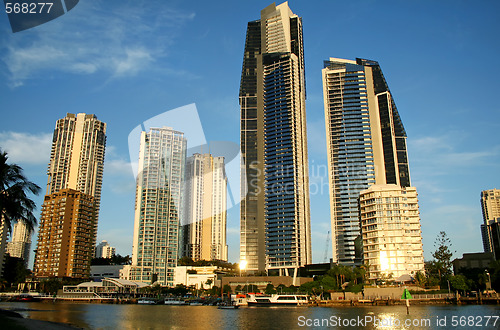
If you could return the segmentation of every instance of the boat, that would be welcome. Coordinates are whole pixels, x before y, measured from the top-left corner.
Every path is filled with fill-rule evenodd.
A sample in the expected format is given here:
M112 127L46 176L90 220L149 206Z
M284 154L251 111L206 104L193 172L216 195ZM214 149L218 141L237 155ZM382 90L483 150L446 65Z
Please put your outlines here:
M270 295L260 294L248 294L247 302L248 306L300 306L308 304L308 296L305 294L274 294Z
M205 305L201 302L195 301L191 302L188 304L191 306L201 306Z
M155 299L149 298L141 298L138 300L138 304L146 304L150 305L153 304L157 304L157 301Z
M234 303L226 303L224 302L220 304L216 307L219 309L238 309L239 307L240 306Z
M164 302L165 305L187 305L189 304L185 301L180 299L174 298L166 298Z

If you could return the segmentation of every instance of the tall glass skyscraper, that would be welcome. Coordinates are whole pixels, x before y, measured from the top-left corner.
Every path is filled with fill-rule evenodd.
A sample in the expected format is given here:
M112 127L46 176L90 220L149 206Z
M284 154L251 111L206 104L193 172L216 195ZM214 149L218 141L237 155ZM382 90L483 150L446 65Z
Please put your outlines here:
M393 184L404 187L410 187L410 182L406 143L406 134L391 93L378 63L366 59L349 60L330 58L324 65L322 72L328 159L332 235L333 261L346 264L360 264L362 256L360 234L358 201L360 192L375 184Z
M173 286L174 269L177 265L179 232L182 204L182 187L184 179L184 170L186 155L186 140L183 133L176 131L171 128L165 127L161 128L151 128L149 132L142 132L141 136L136 195L132 264L130 272L130 280L151 283L157 282L162 285Z
M247 186L248 192L242 199L240 212L241 216L241 242L240 259L246 262L248 271L278 270L282 275L311 262L310 216L305 101L305 83L302 32L302 19L292 12L286 2L278 6L272 4L261 11L261 19L248 23L240 89L241 127L241 149L245 163L242 175L242 186Z

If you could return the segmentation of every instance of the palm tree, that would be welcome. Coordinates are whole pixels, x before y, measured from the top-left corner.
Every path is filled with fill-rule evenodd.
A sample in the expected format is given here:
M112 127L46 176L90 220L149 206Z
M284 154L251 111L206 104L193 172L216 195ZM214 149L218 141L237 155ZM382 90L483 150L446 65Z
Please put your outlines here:
M22 168L15 164L7 164L8 155L0 149L0 221L4 223L10 231L12 222L23 221L31 231L37 223L36 217L32 214L36 208L36 204L27 195L27 193L38 195L42 189L37 185L30 181L24 176Z

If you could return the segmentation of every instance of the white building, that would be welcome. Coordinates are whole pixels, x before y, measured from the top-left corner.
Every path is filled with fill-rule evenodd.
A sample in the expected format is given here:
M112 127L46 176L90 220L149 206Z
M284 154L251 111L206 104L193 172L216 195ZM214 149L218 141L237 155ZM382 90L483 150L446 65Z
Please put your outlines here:
M95 258L108 258L106 259L112 258L115 254L116 250L114 247L110 246L108 242L104 240L96 246L95 253Z
M184 181L184 172L186 153L186 139L183 132L176 131L171 128L164 127L162 128L151 128L149 132L142 132L141 135L136 194L132 264L130 271L130 279L151 284L157 282L163 285L172 286L174 279L174 269L177 264L178 254L180 221L182 209L182 188Z
M186 179L184 201L183 242L183 255L190 257L194 260L220 260L227 261L228 249L226 242L226 214L227 192L227 180L224 167L224 157L214 157L210 154L195 154L186 160Z
M22 258L27 267L29 259L31 245L31 241L32 231L26 226L24 222L19 221L14 224L13 228L12 239L7 245L7 252L11 257Z
M217 277L216 271L218 270L218 266L179 266L175 268L174 286L180 284L190 287L192 286L196 289L208 289L212 288L215 284Z
M414 275L419 271L424 271L424 262L418 201L416 187L402 187L395 185L374 185L360 193L360 201L361 233L363 248L364 263L368 265L368 279L377 279L390 277L395 278L405 274Z

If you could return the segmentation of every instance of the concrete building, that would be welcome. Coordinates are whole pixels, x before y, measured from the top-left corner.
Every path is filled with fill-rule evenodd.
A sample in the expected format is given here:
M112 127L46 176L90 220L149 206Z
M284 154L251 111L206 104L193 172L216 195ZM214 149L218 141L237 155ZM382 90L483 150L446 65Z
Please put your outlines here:
M123 268L128 265L92 265L91 268L90 274L90 278L94 281L101 281L105 278L122 278L119 276L123 273Z
M130 271L130 279L151 284L157 282L162 285L172 286L174 279L174 270L177 264L178 254L180 221L182 209L182 189L184 182L184 173L186 157L186 140L183 133L176 131L171 128L164 127L162 128L151 128L149 132L142 132L141 135L136 194L132 264Z
M481 272L485 272L491 265L491 263L495 261L493 253L489 252L482 253L464 253L462 258L457 258L452 261L454 275L460 274L462 270L472 269L476 269Z
M227 261L228 255L228 248L226 242L226 224L227 180L224 168L224 157L214 157L210 154L196 154L186 159L186 176L184 200L183 241L183 256L187 256L195 260L220 260Z
M368 266L368 278L373 280L387 277L397 278L403 275L414 275L419 271L424 271L424 263L420 219L416 187L403 187L396 185L374 185L360 193L359 201L361 233L364 261Z
M246 263L246 271L254 272L275 270L282 274L296 275L298 268L311 262L311 243L307 143L305 101L306 97L302 29L302 19L291 11L286 2L278 6L272 4L261 11L261 19L248 22L239 96L241 112L240 142L244 163L241 178L241 185L248 188L240 204L241 233L240 238L240 261Z
M104 240L96 246L94 256L96 258L105 258L109 259L113 257L115 254L116 250L114 247L110 246L108 242Z
M24 260L25 266L28 267L28 263L30 254L31 242L32 231L26 226L24 222L19 221L14 224L13 229L11 242L7 243L7 253L12 257L20 258Z
M215 285L218 278L218 272L221 271L218 266L177 266L175 269L174 282L174 286L180 284L197 289L211 289Z
M483 218L483 224L481 225L481 229L484 251L487 252L493 253L495 259L500 260L500 189L492 189L490 190L481 191L481 203Z
M37 277L59 277L88 278L90 274L90 261L93 253L94 231L96 219L95 214L96 210L93 197L72 189L63 189L58 192L45 196L42 208L34 267L34 272Z
M357 253L355 242L360 233L358 206L359 193L375 184L393 184L405 187L410 187L409 169L406 146L406 133L391 93L378 62L362 59L350 60L331 58L324 63L322 74L327 146L331 218L333 261L343 264L362 264L361 255Z
M3 220L4 219L0 219L0 230L0 276L3 276L3 270L4 266L6 249L7 245L7 241L9 236L9 232L8 228Z
M90 259L93 254L97 232L98 215L99 211L106 140L106 124L98 120L95 115L82 113L76 115L68 113L66 117L57 121L53 136L52 146L48 172L47 192L42 207L42 214L35 258L34 271L34 276L57 276L84 277L90 274Z

